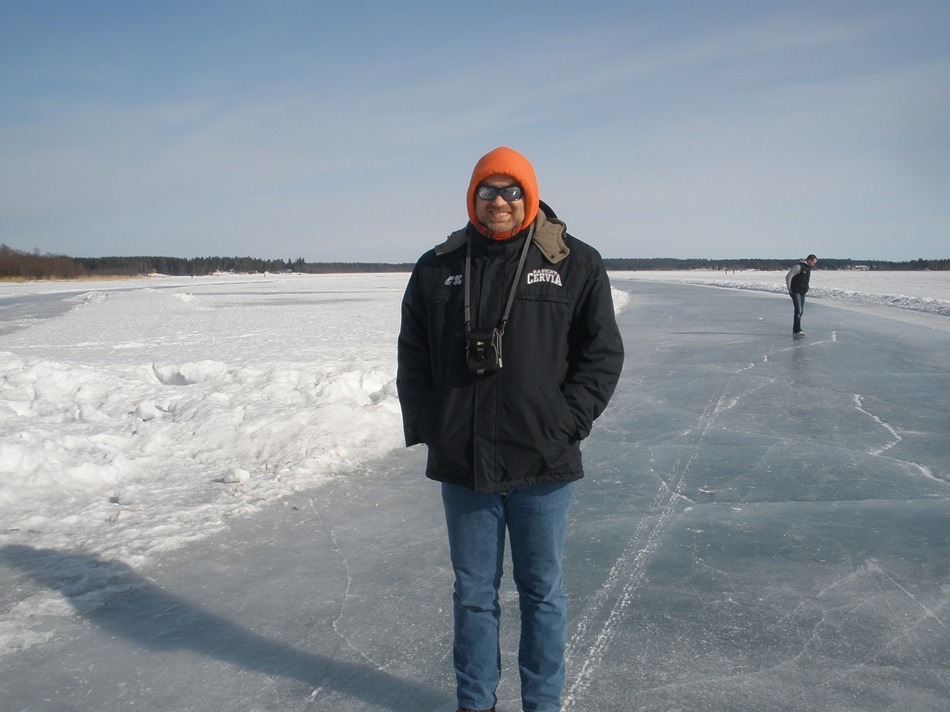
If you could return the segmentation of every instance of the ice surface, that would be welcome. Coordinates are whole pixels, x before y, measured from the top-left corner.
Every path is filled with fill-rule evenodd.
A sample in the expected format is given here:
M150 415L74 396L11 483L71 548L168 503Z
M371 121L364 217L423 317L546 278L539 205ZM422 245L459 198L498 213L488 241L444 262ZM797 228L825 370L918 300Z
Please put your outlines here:
M450 581L437 486L421 477L422 449L402 449L392 380L402 274L340 277L243 277L122 283L80 294L57 285L73 308L39 314L0 337L0 577L1 702L4 709L289 710L436 710L452 704ZM571 620L565 710L943 710L950 695L948 445L947 317L929 313L910 324L901 311L863 300L875 313L854 312L825 297L807 301L805 341L790 339L791 301L777 294L659 284L614 276L616 286L633 295L620 317L629 356L618 393L584 448L588 477L577 486L566 558ZM506 580L500 712L516 711L516 598ZM21 303L46 286L0 285Z

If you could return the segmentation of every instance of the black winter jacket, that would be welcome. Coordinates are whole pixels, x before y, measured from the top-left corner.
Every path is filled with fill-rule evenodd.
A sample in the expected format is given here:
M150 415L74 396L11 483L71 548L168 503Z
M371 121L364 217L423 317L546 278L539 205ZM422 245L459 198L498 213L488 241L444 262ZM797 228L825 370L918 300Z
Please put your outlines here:
M472 240L471 303L474 329L499 326L528 230L502 243L486 239L469 226L420 258L409 281L402 305L402 323L399 337L397 384L407 446L422 442L428 446L427 477L484 492L497 492L532 483L578 480L583 474L579 441L589 434L593 421L603 412L617 384L623 363L623 346L615 318L609 282L599 254L591 247L567 234L564 224L540 212L503 339L503 368L480 376L469 371L465 358L464 279L467 240Z

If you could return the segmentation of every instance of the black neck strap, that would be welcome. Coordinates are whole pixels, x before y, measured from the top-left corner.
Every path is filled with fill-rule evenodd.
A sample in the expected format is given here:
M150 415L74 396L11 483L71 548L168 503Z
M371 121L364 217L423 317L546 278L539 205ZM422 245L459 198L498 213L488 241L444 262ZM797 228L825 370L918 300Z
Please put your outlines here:
M516 274L514 278L499 329L500 333L504 332L515 297L518 284L522 273L529 247L532 241L535 226L532 222L527 235L521 253ZM472 325L471 320L470 288L471 276L471 251L472 237L468 236L464 281L464 313L466 334L470 334Z

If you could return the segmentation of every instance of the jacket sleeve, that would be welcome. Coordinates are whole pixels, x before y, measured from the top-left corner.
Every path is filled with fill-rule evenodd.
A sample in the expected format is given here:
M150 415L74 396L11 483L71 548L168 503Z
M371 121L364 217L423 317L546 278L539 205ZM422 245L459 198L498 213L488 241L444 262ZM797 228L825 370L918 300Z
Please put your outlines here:
M421 285L421 266L417 264L409 280L401 306L401 323L397 347L397 375L396 379L397 393L401 408L406 447L422 442L422 437L416 428L423 405L432 388L431 356L429 347L427 305Z
M585 291L579 303L571 326L568 371L562 386L562 392L574 415L579 439L585 438L590 432L593 422L605 409L618 383L624 360L624 349L616 319L608 276L598 254L592 266Z

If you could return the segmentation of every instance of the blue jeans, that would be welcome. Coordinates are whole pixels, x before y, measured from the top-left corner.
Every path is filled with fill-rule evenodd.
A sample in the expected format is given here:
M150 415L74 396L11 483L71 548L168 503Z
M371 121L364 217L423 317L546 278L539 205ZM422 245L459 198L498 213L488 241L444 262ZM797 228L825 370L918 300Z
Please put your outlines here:
M565 672L564 653L566 638L566 598L562 584L562 555L573 488L572 483L550 483L519 487L506 494L478 493L461 486L442 484L442 491L455 584L453 602L455 627L453 652L459 707L484 711L494 707L501 669L499 639L500 606L498 593L502 575L506 529L510 538L514 580L519 594L521 625L519 658L523 712L559 712Z
M793 333L799 333L801 330L801 320L804 308L805 298L805 294L797 292L791 292L790 295L792 299L794 307L793 328Z

